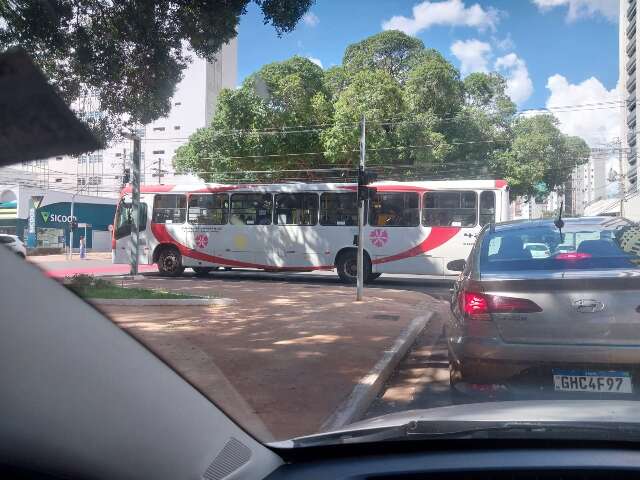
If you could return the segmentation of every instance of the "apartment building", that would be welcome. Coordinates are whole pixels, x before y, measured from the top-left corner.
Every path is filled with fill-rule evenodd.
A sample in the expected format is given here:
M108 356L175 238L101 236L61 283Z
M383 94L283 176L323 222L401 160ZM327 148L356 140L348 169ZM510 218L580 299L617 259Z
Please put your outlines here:
M620 0L619 43L619 68L621 95L625 102L623 121L621 127L621 138L626 157L623 167L628 193L637 191L638 170L637 153L638 131L637 120L637 107L638 103L637 86L637 59L639 47L638 41L640 37L637 33L638 25L637 0Z

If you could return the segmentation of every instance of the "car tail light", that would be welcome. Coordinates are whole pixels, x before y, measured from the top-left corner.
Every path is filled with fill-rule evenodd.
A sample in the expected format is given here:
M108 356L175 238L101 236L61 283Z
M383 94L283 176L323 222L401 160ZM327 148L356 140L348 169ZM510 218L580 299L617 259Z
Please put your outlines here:
M460 310L467 319L474 320L490 320L490 313L530 313L541 312L542 308L532 301L527 299L493 295L467 291L462 291L459 298Z
M576 252L567 252L563 253L559 253L554 256L554 259L558 260L569 261L574 261L586 259L592 257L592 255L588 253Z

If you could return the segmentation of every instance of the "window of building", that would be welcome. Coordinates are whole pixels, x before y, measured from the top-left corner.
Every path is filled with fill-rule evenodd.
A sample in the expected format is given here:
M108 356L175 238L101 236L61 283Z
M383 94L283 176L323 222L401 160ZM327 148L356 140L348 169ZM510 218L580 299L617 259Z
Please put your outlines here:
M424 196L423 225L428 226L440 226L471 227L476 225L477 221L477 196L475 192L463 191L443 191L439 192L427 192Z
M377 226L388 226L386 227L401 226L406 227L419 225L419 197L417 193L411 192L396 193L377 193L370 202L369 219L370 225Z
M62 182L62 178L56 178L55 181L56 183L60 183Z
M163 154L166 152L163 150L155 150L151 153L156 154Z
M229 198L227 194L194 194L189 197L188 221L193 224L210 225L222 225L228 223L229 205Z
M90 185L101 185L102 181L102 178L99 176L90 176L88 179L89 186Z
M86 178L82 177L78 177L77 180L77 185L85 185L86 183Z
M166 194L159 194L154 197L154 202L152 218L152 223L169 224L179 224L185 222L186 214L186 195Z
M122 157L122 153L117 153L116 152L115 157Z
M240 193L231 195L231 210L230 223L236 225L267 225L271 224L272 209L273 203L272 195L268 193L255 193L248 194Z
M179 106L183 103L179 102L176 102L175 101L174 106Z
M180 125L176 125L175 127L174 125L174 130L180 130L181 128L181 126Z
M59 161L63 160L63 157L62 156L58 156L54 158L57 160L55 161Z
M319 201L318 195L314 193L297 193L295 194L278 194L275 196L276 212L275 223L279 225L317 225Z
M495 192L491 191L483 191L480 196L480 225L483 226L489 223L495 222L495 218L496 213L495 208Z
M153 130L155 132L165 131L165 127L154 127Z
M320 224L330 226L357 226L358 222L357 193L323 193L320 198Z

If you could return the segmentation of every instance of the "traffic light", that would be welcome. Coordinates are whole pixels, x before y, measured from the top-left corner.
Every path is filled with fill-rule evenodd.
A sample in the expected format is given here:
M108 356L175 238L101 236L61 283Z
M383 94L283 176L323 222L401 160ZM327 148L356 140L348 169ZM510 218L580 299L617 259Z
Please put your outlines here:
M366 168L359 167L358 172L358 200L364 200L368 199L372 197L376 194L376 188L368 186L372 183L377 179L377 174L373 171L365 169Z
M130 176L131 178L130 172L130 168L125 168L122 180L122 184L125 185L129 183L130 183Z

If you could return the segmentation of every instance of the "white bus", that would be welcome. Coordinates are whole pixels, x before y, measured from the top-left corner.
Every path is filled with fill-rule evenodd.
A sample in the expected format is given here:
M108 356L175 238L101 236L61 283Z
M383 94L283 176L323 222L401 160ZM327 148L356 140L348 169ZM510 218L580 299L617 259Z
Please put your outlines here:
M344 282L354 282L356 277L357 206L356 199L357 185L336 183L227 185L219 184L193 185L141 185L141 215L139 264L157 264L161 274L175 276L190 268L197 274L205 274L217 268L248 268L269 271L296 271L335 270ZM504 180L465 180L461 181L381 182L371 184L378 192L368 201L364 237L366 279L370 281L385 273L420 274L443 278L456 274L445 267L450 260L466 258L481 227L487 223L509 220L509 191ZM123 190L116 214L112 245L114 263L129 263L131 256L131 187Z

